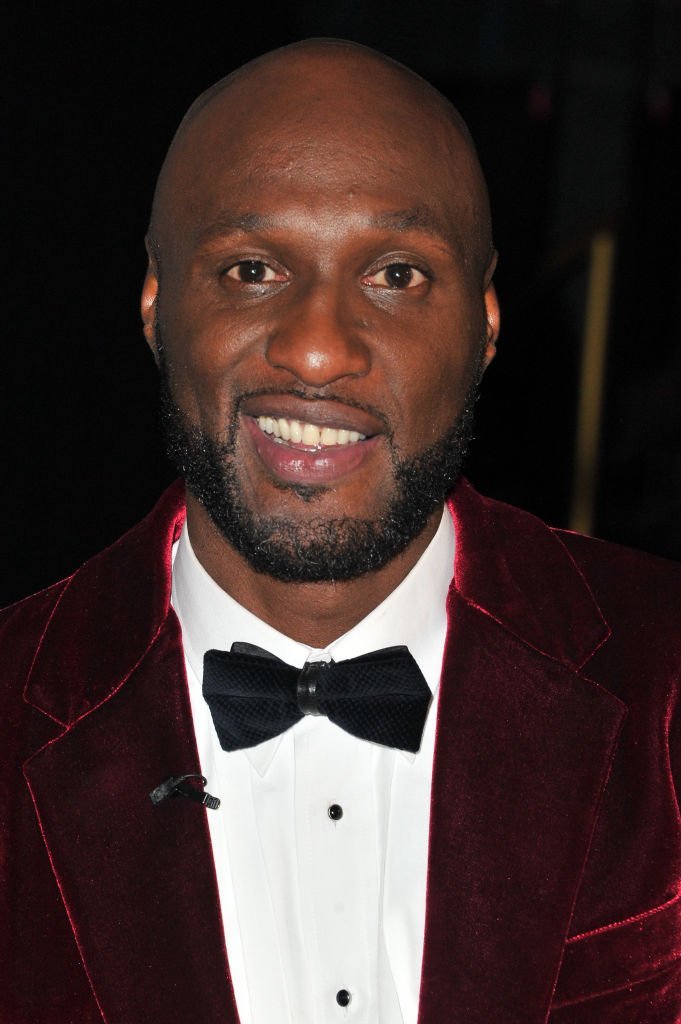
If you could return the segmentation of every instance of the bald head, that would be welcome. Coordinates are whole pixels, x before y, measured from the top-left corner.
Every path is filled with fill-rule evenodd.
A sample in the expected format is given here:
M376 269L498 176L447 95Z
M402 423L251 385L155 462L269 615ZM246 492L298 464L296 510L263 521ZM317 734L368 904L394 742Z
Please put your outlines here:
M354 76L383 72L387 77L391 76L427 106L432 105L448 116L461 133L471 142L467 127L463 119L451 102L429 83L409 68L379 52L361 44L339 39L309 39L297 42L267 53L238 68L206 90L194 101L179 126L178 135L210 101L226 89L244 79L260 74L277 77L298 70L301 81L307 70L319 72L318 87L324 78L326 69L336 68Z
M261 183L263 188L322 184L337 178L340 189L381 188L381 180L402 178L407 191L412 179L420 178L423 185L437 178L439 192L446 197L453 240L477 274L485 275L493 255L490 214L486 186L468 130L458 112L442 94L409 69L367 47L339 40L308 40L273 51L241 67L203 93L186 113L172 143L157 182L149 234L152 252L170 258L181 234L198 230L215 212L214 192L220 187L223 203L233 181L236 186L245 174Z

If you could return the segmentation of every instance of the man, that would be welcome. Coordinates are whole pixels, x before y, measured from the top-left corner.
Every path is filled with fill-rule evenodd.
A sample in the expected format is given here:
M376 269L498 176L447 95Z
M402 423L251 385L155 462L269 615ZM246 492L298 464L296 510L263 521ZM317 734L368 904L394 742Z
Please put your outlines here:
M530 516L476 495L458 476L478 380L494 355L500 320L492 280L495 263L485 185L466 128L446 100L410 72L361 46L323 40L289 47L249 64L199 98L183 121L163 167L154 200L142 310L145 336L161 371L169 447L187 483L174 487L142 524L67 580L7 611L2 621L6 761L3 777L5 916L0 1020L15 1024L336 1021L668 1024L681 1019L681 851L677 789L681 776L675 709L679 675L679 570L658 560L551 530Z

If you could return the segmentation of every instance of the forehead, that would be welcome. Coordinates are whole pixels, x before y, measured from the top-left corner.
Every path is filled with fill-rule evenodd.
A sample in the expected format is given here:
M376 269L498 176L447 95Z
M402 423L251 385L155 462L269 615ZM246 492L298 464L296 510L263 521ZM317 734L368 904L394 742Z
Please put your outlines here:
M454 229L457 236L476 233L476 222L481 217L476 158L443 99L424 83L377 61L305 59L282 66L275 61L236 77L191 113L176 136L159 181L154 219L168 243L202 230L226 208L245 214L265 212L286 203L305 204L321 212L363 203L379 209L418 209L439 220L444 231Z

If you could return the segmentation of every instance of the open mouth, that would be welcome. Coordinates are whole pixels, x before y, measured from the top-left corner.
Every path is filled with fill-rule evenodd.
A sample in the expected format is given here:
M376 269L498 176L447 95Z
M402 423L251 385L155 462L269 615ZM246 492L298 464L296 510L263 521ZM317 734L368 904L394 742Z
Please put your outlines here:
M311 451L317 451L326 448L348 446L366 440L367 435L354 430L312 423L289 418L260 415L255 419L262 433L269 435L273 441L292 447L297 447Z
M257 458L267 474L279 481L315 486L336 487L343 480L357 473L370 474L373 461L385 442L386 432L383 420L367 410L333 399L302 399L297 395L265 393L250 395L242 401L240 410L245 436L250 438ZM244 448L245 459L248 449Z

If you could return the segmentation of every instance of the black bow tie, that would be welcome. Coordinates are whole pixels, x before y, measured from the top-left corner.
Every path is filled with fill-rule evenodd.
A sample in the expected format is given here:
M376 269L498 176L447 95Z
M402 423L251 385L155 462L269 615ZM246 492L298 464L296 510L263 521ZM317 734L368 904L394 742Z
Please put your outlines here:
M285 731L307 714L325 715L338 726L357 737L411 752L418 751L432 694L416 662L405 646L397 646L343 661L307 663L302 670L292 667L262 649L246 643L235 643L230 651L208 650L204 657L203 695L209 706L222 748L228 751L254 746Z

